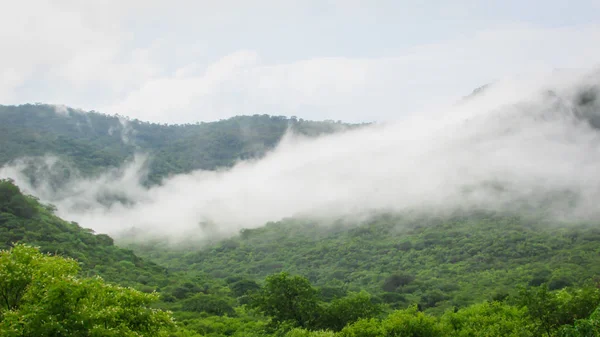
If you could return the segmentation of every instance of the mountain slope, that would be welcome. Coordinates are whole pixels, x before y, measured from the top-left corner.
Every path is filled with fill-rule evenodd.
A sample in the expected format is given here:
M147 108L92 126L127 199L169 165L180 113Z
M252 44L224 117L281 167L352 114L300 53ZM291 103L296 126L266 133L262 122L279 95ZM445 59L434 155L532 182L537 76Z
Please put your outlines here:
M0 106L0 166L22 157L29 156L55 155L66 161L64 169L69 170L69 165L75 167L85 175L93 174L107 168L120 166L135 153L145 153L151 155L148 183L157 183L165 176L199 169L212 170L233 165L237 160L260 157L276 145L288 129L307 136L317 136L360 126L331 121L317 122L279 116L260 115L235 117L217 122L177 125L156 124L93 112L84 112L68 108L39 104L16 106Z
M325 227L310 221L290 220L269 224L263 228L242 231L239 236L193 252L182 251L178 254L168 247L162 255L154 242L151 246L130 246L139 254L150 257L173 270L199 270L219 279L238 274L258 279L275 272L286 271L306 276L315 284L322 287L340 287L352 290L366 289L391 304L401 306L417 302L423 306L440 310L456 305L462 306L496 296L521 285L537 285L548 282L552 290L580 283L600 275L600 230L595 226L573 224L569 227L555 227L539 220L487 214L474 216L439 219L429 217L411 218L404 216L380 216L361 225L349 228L342 223L332 227Z
M322 228L312 223L289 220L260 229L242 232L240 237L183 257L170 253L179 263L179 269L188 271L187 277L180 273L171 275L125 250L115 247L109 237L92 233L53 216L51 206L43 206L34 198L23 194L11 181L1 180L0 185L0 240L3 249L16 240L40 245L42 250L77 257L87 274L100 274L113 282L140 287L162 283L160 307L172 310L183 330L177 336L193 336L195 332L205 336L347 336L346 332L357 330L362 336L373 324L392 331L403 331L404 322L411 321L411 331L426 329L431 336L464 336L466 330L476 334L507 335L506 331L522 330L519 336L532 336L543 330L576 329L583 324L590 325L597 332L596 315L586 319L599 304L597 288L571 289L548 294L543 288L529 290L504 302L496 301L465 307L485 287L488 292L498 289L498 285L538 284L549 279L551 287L559 288L598 272L597 231L582 226L566 230L548 229L548 235L535 235L542 227L512 218L480 217L477 223L458 218L452 222L382 216L375 221L350 229L343 227ZM298 326L277 309L300 301L311 305L300 307L310 319L300 327L311 330L329 330L323 333L289 328ZM242 274L251 273L256 277L280 269L296 269L323 286L316 290L303 277L289 277L285 274L271 275L262 287ZM570 280L555 282L557 276L535 267L542 263L558 263L561 272L577 271ZM442 317L429 316L417 311L417 307L391 312L380 304L381 300L401 306L417 302L419 307L438 314ZM366 293L347 293L354 290L382 285L385 291L373 298ZM221 282L214 282L203 276L202 269L225 279ZM528 312L527 307L547 307L552 311ZM517 264L501 271L500 264L512 260ZM449 304L459 305L464 308L442 312ZM405 270L397 271L394 261L401 261ZM542 261L550 253L558 254L559 258ZM536 323L554 319L549 327ZM360 282L355 282L353 273L358 273ZM408 254L394 255L394 249ZM345 280L346 270L354 271ZM525 276L534 271L533 280ZM481 250L473 259L473 250ZM496 279L486 277L486 270ZM577 263L580 270L568 265ZM479 315L487 318L483 325ZM499 278L498 271L507 274ZM501 301L505 296L494 296ZM274 261L282 265L269 265ZM493 257L499 261L485 260Z
M22 194L18 187L8 180L0 180L0 249L7 249L14 243L19 242L39 246L42 252L50 253L75 258L80 264L85 275L99 275L112 282L151 289L167 285L169 274L165 269L152 262L138 257L131 251L114 246L113 239L104 234L96 235L91 230L82 228L75 223L66 221L54 215L52 206L44 205L40 203L33 197Z

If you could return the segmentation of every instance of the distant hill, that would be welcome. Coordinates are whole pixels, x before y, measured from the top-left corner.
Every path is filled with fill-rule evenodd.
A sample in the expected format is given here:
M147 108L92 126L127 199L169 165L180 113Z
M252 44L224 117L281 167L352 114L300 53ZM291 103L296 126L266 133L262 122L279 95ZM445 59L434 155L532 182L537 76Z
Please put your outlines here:
M318 122L280 116L259 115L249 116L239 116L217 122L175 125L149 123L121 116L112 116L92 111L86 112L64 107L40 104L27 104L16 106L0 106L0 166L25 156L42 156L48 154L58 156L85 175L91 175L109 167L118 167L137 152L149 154L151 158L147 184L154 184L167 176L199 169L210 170L231 166L238 160L260 157L276 146L288 129L300 134L312 137L337 132L361 125L329 121Z

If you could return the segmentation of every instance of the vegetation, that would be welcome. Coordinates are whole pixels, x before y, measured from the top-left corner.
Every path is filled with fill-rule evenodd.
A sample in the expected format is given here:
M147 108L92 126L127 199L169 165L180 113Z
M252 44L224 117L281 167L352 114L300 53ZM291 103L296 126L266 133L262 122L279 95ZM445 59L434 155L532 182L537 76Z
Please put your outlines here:
M64 221L53 214L54 208L50 205L43 205L34 197L24 195L12 181L0 179L0 249L6 249L16 242L23 242L37 246L45 253L51 253L70 257L76 259L81 266L83 275L88 276L99 275L110 281L129 286L136 286L147 291L152 291L158 286L167 284L169 275L166 269L156 264L138 257L131 251L115 246L112 238L104 234L96 235L91 230L82 228L76 223Z
M257 229L244 229L236 237L209 244L188 243L175 248L155 241L147 244L120 242L55 216L53 207L25 194L10 180L0 180L0 336L231 336L344 337L375 336L523 336L576 337L600 335L600 230L595 223L552 224L534 217L480 212L442 217L401 214L379 214L362 223L339 222L325 226L306 219L286 219ZM289 118L266 116L239 117L213 123L167 126L69 109L58 113L48 105L27 105L16 107L0 106L0 166L22 156L59 155L63 168L54 176L56 189L76 171L92 175L110 167L117 167L138 151L152 154L148 184L154 184L170 174L232 165L236 160L260 156L273 147L289 127L309 137L355 127L335 122L310 122Z
M165 336L175 327L169 313L150 308L149 305L159 297L154 294L145 294L136 290L107 284L101 278L77 279L78 265L74 260L41 254L36 248L16 244L12 249L0 252L0 336Z
M103 335L127 335L136 332L146 336L555 336L595 336L600 330L600 291L592 280L597 274L597 232L592 226L574 225L569 228L552 228L545 224L521 219L484 215L435 220L394 216L382 216L366 224L325 228L307 221L289 220L254 230L243 230L239 237L187 254L147 247L139 251L152 252L157 261L169 264L172 268L167 270L113 244L110 237L93 233L53 215L51 207L23 194L11 180L1 180L0 185L0 214L2 239L7 250L0 254L1 336ZM46 255L29 246L13 245L15 241L31 243L54 255ZM116 283L134 286L142 292L120 287ZM147 320L142 326L127 322ZM173 312L174 323L164 309ZM55 253L80 260L57 257ZM108 282L93 275L103 275Z
M147 184L155 184L167 176L199 169L210 170L231 166L238 160L260 157L275 147L288 129L302 135L314 137L360 126L331 121L317 122L300 119L266 115L240 116L215 122L178 125L157 124L128 119L122 116L110 116L92 111L86 112L70 109L57 110L55 106L39 104L28 104L17 106L0 106L0 167L22 157L37 157L52 154L62 159L52 178L55 185L60 186L61 182L79 172L85 175L94 175L108 168L118 167L133 157L134 153L145 153L151 156ZM30 174L35 183L35 174Z
M260 228L243 230L239 236L200 249L191 247L178 251L155 243L131 246L139 255L149 257L173 271L184 272L191 270L202 271L214 278L226 278L233 275L259 281L272 273L285 272L305 276L318 287L327 301L344 295L349 291L368 291L378 300L396 309L418 304L423 311L439 314L455 306L460 307L516 293L519 286L538 286L546 282L551 290L579 285L600 275L600 230L591 224L572 224L558 227L538 220L489 214L470 215L440 218L382 215L362 224L351 226L341 223L327 228L307 220L290 219Z
M567 288L552 292L546 286L523 288L516 297L499 301L488 301L459 309L455 308L436 316L421 312L416 304L403 310L388 311L383 315L384 307L373 302L367 293L355 294L327 303L320 300L318 292L306 278L281 273L269 276L261 289L251 294L250 305L265 315L252 320L243 305L236 311L209 311L221 305L201 296L197 302L206 315L182 321L186 327L176 325L168 312L151 308L150 304L158 299L158 295L143 293L133 289L107 284L99 277L80 279L76 277L79 267L75 260L42 254L35 248L23 245L17 245L9 250L0 251L0 336L230 336L377 336L550 336L596 336L600 329L599 313L600 293L599 287ZM183 310L190 310L184 302Z

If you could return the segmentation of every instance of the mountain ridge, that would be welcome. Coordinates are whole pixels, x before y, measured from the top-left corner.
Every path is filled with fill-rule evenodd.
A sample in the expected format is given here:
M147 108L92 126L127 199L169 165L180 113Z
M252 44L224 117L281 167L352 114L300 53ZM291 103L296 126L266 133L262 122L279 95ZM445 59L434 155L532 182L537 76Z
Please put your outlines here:
M232 166L236 161L261 157L276 146L286 132L290 131L310 137L316 137L363 126L368 124L347 124L340 121L309 121L292 117L262 115L238 116L214 122L172 125L144 122L117 115L112 116L93 111L85 112L74 109L43 104L26 104L18 106L0 105L0 141L3 145L0 149L0 166L6 165L21 157L38 157L50 154L58 156L84 175L94 175L108 168L118 167L137 153L148 153L152 158L146 183L150 185L159 183L163 178L174 174L187 173L194 170L212 170ZM70 166L65 166L64 170L71 171Z

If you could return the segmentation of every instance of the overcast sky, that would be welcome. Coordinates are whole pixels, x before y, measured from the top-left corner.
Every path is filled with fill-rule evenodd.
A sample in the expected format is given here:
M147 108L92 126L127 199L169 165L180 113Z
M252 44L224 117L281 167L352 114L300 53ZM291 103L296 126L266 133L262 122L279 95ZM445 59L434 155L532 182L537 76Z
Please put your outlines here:
M274 0L167 1L115 0L84 1L74 0L0 0L0 104L49 103L124 115L155 122L179 123L216 120L242 114L266 113L322 120L367 121L394 120L406 115L455 101L479 86L505 77L561 68L586 68L600 65L600 0L489 1L461 0L392 1L380 0L310 0L296 1Z

